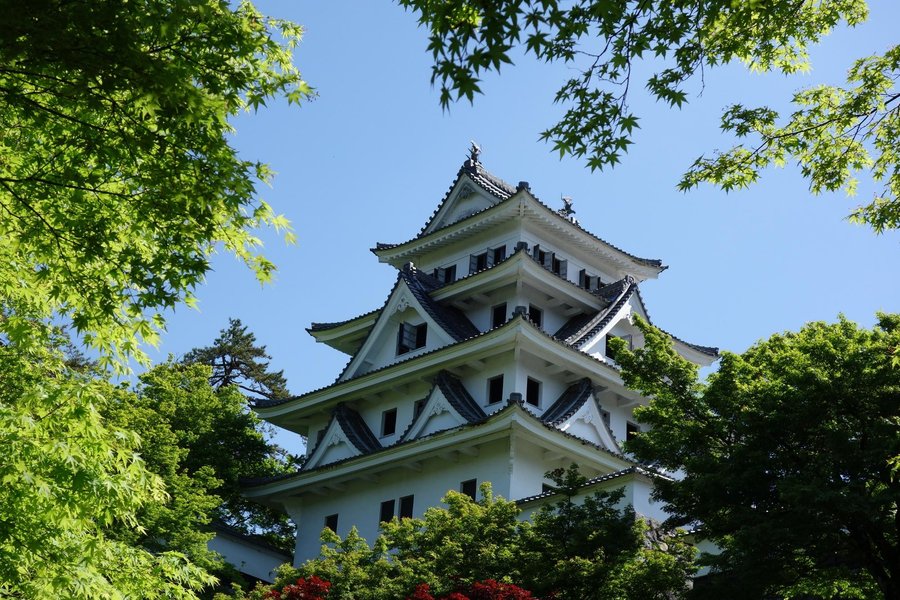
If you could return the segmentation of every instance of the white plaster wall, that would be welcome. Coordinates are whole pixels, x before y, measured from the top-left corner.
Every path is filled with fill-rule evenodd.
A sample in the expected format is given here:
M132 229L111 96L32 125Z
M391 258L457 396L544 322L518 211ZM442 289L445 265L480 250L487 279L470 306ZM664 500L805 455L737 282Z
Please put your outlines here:
M423 461L421 471L411 471L401 467L379 476L377 483L359 482L352 483L342 492L331 491L327 496L306 495L297 505L288 508L298 527L298 541L294 561L298 564L318 555L321 544L319 538L326 515L339 514L337 533L344 538L354 524L365 539L371 543L377 538L381 502L390 499L398 500L395 510L399 509L399 498L411 494L415 495L413 515L420 518L428 507L438 505L448 490L458 491L461 482L475 477L479 486L484 480L492 483L494 494L509 498L510 488L509 450L507 440L499 440L480 446L478 456L472 457L461 455L457 463L435 458Z
M289 562L289 558L275 551L261 547L239 538L235 538L227 534L217 533L215 537L207 543L209 549L218 553L229 563L242 573L269 583L274 581L275 569L286 562Z
M540 246L542 250L554 252L559 258L568 261L567 270L567 279L577 284L579 271L585 268L590 275L599 275L603 283L607 284L619 279L616 269L609 265L598 256L593 264L588 264L584 261L576 257L566 248L566 244L557 239L548 238L529 232L523 232L521 240L528 242L530 253L536 243Z
M416 267L430 275L436 267L445 268L455 264L457 280L469 275L470 256L474 254L480 254L489 248L493 249L502 246L506 246L506 256L509 257L515 249L515 245L519 240L518 232L510 226L503 224L492 229L488 235L483 235L473 238L469 238L427 254L421 258Z
M519 440L515 440L514 447L515 460L512 467L512 475L510 485L510 495L512 499L516 500L541 493L544 480L544 474L550 468L543 458L543 449L533 444L527 444Z

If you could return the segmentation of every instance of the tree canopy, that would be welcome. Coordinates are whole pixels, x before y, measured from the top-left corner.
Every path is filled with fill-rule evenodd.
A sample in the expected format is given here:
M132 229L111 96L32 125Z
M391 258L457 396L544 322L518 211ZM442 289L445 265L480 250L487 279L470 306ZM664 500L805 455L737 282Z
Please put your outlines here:
M237 319L229 319L228 329L222 330L211 346L193 349L182 359L187 364L196 363L208 365L212 368L210 383L216 389L229 386L235 386L252 402L261 399L272 400L287 399L290 394L282 371L273 372L269 370L269 362L271 358L266 352L266 347L257 345L255 335Z
M302 30L290 22L267 19L246 2L235 8L222 0L185 1L139 0L135 2L42 0L0 4L5 17L0 24L0 181L0 294L7 306L15 302L17 314L6 314L1 331L14 341L22 341L30 322L18 313L27 308L42 316L53 313L69 318L83 338L103 351L103 358L138 354L140 340L154 341L163 323L161 311L192 299L192 291L209 270L209 256L220 247L240 258L265 282L275 267L257 252L260 243L251 230L264 224L286 229L289 224L256 195L256 185L271 176L266 165L240 158L229 142L229 118L279 95L295 103L312 93L290 60Z
M274 266L260 255L254 228L269 225L289 232L288 223L257 196L256 187L271 175L265 165L239 157L229 143L229 118L278 96L297 103L313 93L290 61L302 30L296 24L265 18L248 3L235 6L223 0L74 0L39 0L28 3L0 1L0 178L0 448L0 596L19 597L120 598L189 598L212 578L177 552L152 552L128 542L123 530L140 533L139 512L167 500L162 481L139 455L139 435L104 418L100 411L114 393L106 383L66 361L55 325L71 324L81 339L95 347L101 363L125 371L128 358L144 358L139 344L154 341L165 324L161 313L180 302L192 303L192 292L209 270L210 254L223 249L244 261L262 281L271 277Z
M562 119L539 134L557 153L584 158L591 169L610 167L621 161L640 119L631 109L629 97L642 87L656 99L676 108L689 101L688 83L709 68L739 60L753 70L791 73L809 68L808 48L840 24L857 25L868 16L866 0L790 0L758 1L704 0L695 2L578 0L561 4L555 0L503 0L495 2L399 0L399 4L418 13L420 23L430 30L429 50L433 57L432 82L439 85L442 106L461 98L473 100L484 74L512 63L517 52L571 67L573 72L552 98L565 109ZM721 128L749 141L727 152L698 159L678 185L683 191L708 181L727 189L746 187L758 179L762 168L796 160L814 193L842 189L853 193L860 173L867 174L883 191L850 216L879 232L900 227L900 163L896 149L900 143L900 90L897 86L900 51L896 45L883 54L860 59L849 69L847 86L819 86L794 95L795 113L783 116L770 107L731 106L725 111ZM637 81L637 63L646 63L653 72L644 80Z
M291 591L311 587L313 581L329 582L319 596L330 599L407 598L422 600L437 598L471 598L522 599L536 597L579 600L592 597L627 600L672 599L684 597L692 567L693 549L679 538L655 529L653 537L661 543L649 543L651 526L622 504L622 491L586 493L576 467L551 474L559 485L560 501L541 507L531 522L519 520L519 505L492 495L490 484L482 484L479 500L451 491L443 499L446 507L429 507L421 519L397 518L382 524L382 534L371 547L353 529L343 540L328 528L322 532L323 545L320 556L296 568L283 569L273 590L259 589L249 597L292 598Z
M775 335L739 355L724 352L719 370L705 383L698 382L696 368L676 355L667 336L640 321L647 345L630 353L622 343L614 342L626 385L652 398L649 406L635 410L635 416L650 427L626 445L638 458L683 474L683 478L657 482L656 495L667 504L673 524L699 526L702 534L718 544L723 552L704 558L720 576L709 577L708 598L812 597L821 598L900 598L900 481L895 462L900 452L900 315L880 314L877 326L868 331L842 318L835 324L809 323L798 332Z

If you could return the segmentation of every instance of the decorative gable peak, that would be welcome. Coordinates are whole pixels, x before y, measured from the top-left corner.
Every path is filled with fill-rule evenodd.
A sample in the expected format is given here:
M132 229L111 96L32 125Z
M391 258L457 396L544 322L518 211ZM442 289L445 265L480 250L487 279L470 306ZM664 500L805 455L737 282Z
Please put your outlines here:
M487 171L479 160L481 150L473 141L470 151L469 157L462 165L453 184L436 210L419 234L424 235L452 224L507 200L520 190L529 188L527 182L520 182L519 186L515 187Z
M419 270L411 263L407 263L400 271L395 285L366 338L341 375L338 380L343 381L401 360L479 335L479 331L461 311L451 306L444 306L431 298L431 293L442 284L433 277Z
M407 431L403 435L400 441L407 441L463 425L479 422L487 418L486 414L468 392L459 379L446 371L440 371L437 376L434 385L427 396L422 400L416 416Z
M303 470L309 470L324 465L344 460L379 450L382 446L357 412L343 404L339 404L334 409L329 423L320 435L316 445L309 458L303 466Z

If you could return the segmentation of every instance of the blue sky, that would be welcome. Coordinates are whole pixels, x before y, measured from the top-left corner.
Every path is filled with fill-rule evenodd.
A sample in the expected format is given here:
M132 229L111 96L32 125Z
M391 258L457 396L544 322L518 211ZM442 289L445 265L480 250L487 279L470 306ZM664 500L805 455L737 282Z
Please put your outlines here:
M649 99L636 84L631 105L641 119L634 146L614 170L591 173L577 158L560 159L537 137L562 111L550 102L559 83L571 73L567 66L539 64L526 57L483 82L484 96L442 112L436 90L429 85L431 58L426 52L426 32L417 27L415 17L386 0L350 2L257 2L262 12L296 21L307 29L295 61L320 96L298 109L279 103L237 120L234 143L244 157L268 162L278 175L261 196L292 221L299 243L288 247L275 235L265 231L266 253L279 267L275 283L261 288L250 272L227 255L217 256L206 284L198 290L199 310L182 307L171 314L161 346L150 354L156 361L211 342L230 317L240 318L268 348L275 367L285 371L291 391L298 394L332 383L348 357L317 343L304 331L312 321L338 321L367 312L382 305L396 278L393 268L380 263L368 250L378 242L400 242L415 236L450 186L472 140L483 146L482 163L494 174L512 183L527 179L534 193L549 206L561 206L560 196L572 196L579 223L602 238L638 256L662 259L670 268L641 288L653 322L685 340L738 352L775 332L796 329L810 320L834 320L839 313L868 326L878 310L900 312L900 233L878 235L843 218L874 192L864 181L855 200L841 193L812 196L795 166L766 172L760 185L728 195L709 186L684 194L674 189L681 174L697 156L732 144L718 129L722 108L732 103L782 105L794 91L819 83L840 83L853 58L881 51L895 41L900 2L873 1L871 21L853 30L834 32L813 54L813 71L796 77L750 74L740 65L706 71L703 86L694 81L689 105L674 111Z

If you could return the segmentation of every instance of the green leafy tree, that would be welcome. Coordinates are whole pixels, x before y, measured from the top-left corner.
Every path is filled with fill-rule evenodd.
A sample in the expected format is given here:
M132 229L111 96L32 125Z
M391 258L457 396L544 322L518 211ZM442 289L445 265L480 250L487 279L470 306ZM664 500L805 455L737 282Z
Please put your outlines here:
M363 600L368 599L441 596L464 590L493 590L500 594L529 590L544 598L579 599L595 597L639 600L683 597L692 567L693 549L680 539L660 534L635 517L633 510L621 507L622 492L586 494L581 486L585 481L574 468L556 474L563 499L538 511L532 523L519 520L520 508L514 503L492 495L490 484L483 484L479 501L451 490L443 499L446 507L430 507L420 519L396 519L382 525L382 534L371 548L354 528L343 540L328 528L322 532L323 545L320 556L295 569L283 569L275 585L278 590L300 578L317 577L332 583L328 598ZM267 589L259 589L250 597L266 597Z
M273 372L268 369L271 358L266 352L266 347L257 345L255 335L237 319L229 319L228 329L222 330L211 346L193 349L182 360L189 364L196 363L208 365L212 368L210 383L216 389L229 386L236 386L252 403L258 399L275 400L287 399L290 394L282 371Z
M680 479L658 482L656 495L667 504L676 524L699 524L704 535L721 546L721 555L704 557L716 573L702 589L708 597L900 598L900 483L890 461L900 453L900 370L896 363L900 341L900 316L881 314L876 327L868 331L842 318L835 324L809 323L798 332L775 335L739 355L724 352L719 370L705 383L698 382L696 367L677 356L667 336L639 321L647 345L629 353L622 343L613 342L626 384L652 398L649 406L636 411L636 417L651 427L626 445L641 459L684 474Z
M65 365L49 323L69 322L83 340L98 349L101 363L123 370L129 357L145 358L138 344L155 340L164 323L161 313L180 302L192 302L192 291L209 269L210 254L221 248L243 260L263 281L271 277L273 266L259 254L255 227L269 225L285 230L287 222L256 196L256 185L270 176L264 165L240 158L228 142L229 118L279 95L297 103L312 93L290 61L301 30L292 23L267 19L246 2L237 7L220 0L114 0L84 1L38 0L34 2L0 2L0 164L0 334L4 382L0 387L0 441L5 455L0 461L0 595L23 597L121 598L189 597L210 579L176 553L154 554L109 537L103 530L114 524L138 529L137 514L145 506L165 500L161 484L140 459L136 434L104 422L97 409L105 403L106 386Z
M287 222L256 196L256 183L270 179L267 166L240 158L229 143L229 118L279 95L295 103L312 93L291 63L292 49L299 40L300 28L292 23L267 19L246 2L235 8L223 1L113 0L85 1L39 0L0 4L0 133L0 257L0 297L24 302L42 314L55 313L70 318L80 336L103 351L102 359L136 354L140 340L154 341L163 323L161 311L181 302L193 302L192 291L209 269L209 257L219 246L243 260L264 281L270 279L274 266L257 252L260 242L251 231L266 224L285 229ZM27 331L27 324L11 314L3 331L18 342Z
M682 537L670 534L638 517L631 506L622 507L623 489L584 495L582 487L586 480L574 466L567 470L560 470L550 473L563 497L559 502L542 507L533 517L533 526L524 530L523 550L525 558L517 559L523 570L521 580L527 588L542 596L576 600L592 597L610 599L674 599L684 597L688 590L687 584L694 571L693 561L695 551Z
M592 170L616 165L627 150L640 119L629 107L629 96L638 87L671 107L680 107L689 100L687 84L705 69L740 60L752 70L788 73L809 69L807 49L842 22L854 26L868 17L866 0L768 1L703 0L695 2L578 0L561 4L555 0L503 0L495 2L398 0L401 5L419 13L419 22L430 30L429 50L433 55L432 82L439 84L441 105L463 98L473 101L485 72L498 71L520 52L542 61L563 63L575 73L558 89L553 100L565 108L562 119L540 134L562 155L583 157ZM678 186L684 191L708 180L727 190L747 186L757 180L762 168L796 159L813 192L856 189L858 173L866 173L884 189L871 202L852 213L853 220L870 224L877 232L900 227L900 90L896 84L900 65L900 47L894 46L882 54L858 60L848 73L848 86L819 86L794 95L795 112L784 119L770 107L750 108L737 104L727 109L722 120L722 129L752 141L714 157L698 159ZM653 71L643 81L636 81L636 64L646 62Z
M105 420L99 410L115 391L107 384L81 371L67 368L58 344L45 349L33 345L26 352L20 345L0 344L0 476L0 596L14 598L190 598L199 587L213 583L209 575L186 560L183 553L167 551L151 552L110 531L139 533L138 514L166 504L168 497L162 480L151 472L137 454L140 442L136 433Z
M140 520L146 531L135 541L155 550L174 546L192 557L203 557L202 563L208 566L209 555L205 547L206 541L212 537L207 526L213 519L247 534L259 534L288 553L293 549L294 529L281 513L250 502L241 495L240 483L243 478L272 476L291 471L293 466L280 460L277 450L265 437L260 420L248 409L245 398L232 386L216 389L209 384L210 368L203 365L186 365L170 361L155 367L141 376L134 392L126 391L104 411L109 419L123 428L139 431L143 442L142 455L149 469L162 477L173 499L168 505L149 507Z

